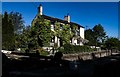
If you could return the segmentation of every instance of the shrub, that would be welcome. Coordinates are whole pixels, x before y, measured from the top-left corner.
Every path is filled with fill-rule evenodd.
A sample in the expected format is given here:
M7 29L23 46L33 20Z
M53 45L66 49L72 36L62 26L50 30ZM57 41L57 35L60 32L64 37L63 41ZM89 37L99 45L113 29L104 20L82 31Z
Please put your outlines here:
M92 49L88 46L83 46L75 45L65 44L63 47L62 49L62 47L58 49L60 51L65 54L74 53L87 52L93 51L93 49Z
M42 48L39 48L38 51L40 55L47 56L49 53Z
M44 51L40 52L40 55L47 56L49 53L47 51Z

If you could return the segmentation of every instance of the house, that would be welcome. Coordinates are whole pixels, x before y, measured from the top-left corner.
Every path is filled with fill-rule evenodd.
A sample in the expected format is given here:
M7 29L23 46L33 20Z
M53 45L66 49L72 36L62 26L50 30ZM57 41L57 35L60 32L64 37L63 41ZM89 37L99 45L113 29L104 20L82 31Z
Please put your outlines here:
M77 36L74 37L73 36L71 40L70 38L70 44L75 45L80 45L80 46L84 45L85 41L86 43L87 41L84 37L84 27L76 23L70 21L70 16L68 13L66 16L65 15L63 20L61 19L49 16L43 14L43 8L41 4L38 8L38 14L40 15L45 19L50 21L51 25L49 26L51 26L51 30L54 31L55 24L56 20L58 22L60 22L60 24L69 24L71 28L74 24L75 25L79 28L77 28L75 33L73 33ZM51 46L55 44L56 43L59 48L61 45L60 39L56 36L55 35L54 39L52 39L50 44ZM37 18L37 14L36 16L33 20L33 21Z

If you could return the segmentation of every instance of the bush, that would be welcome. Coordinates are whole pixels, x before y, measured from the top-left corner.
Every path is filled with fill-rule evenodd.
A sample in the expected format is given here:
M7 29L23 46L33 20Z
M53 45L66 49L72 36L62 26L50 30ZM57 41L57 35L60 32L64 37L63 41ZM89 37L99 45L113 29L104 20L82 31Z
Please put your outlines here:
M40 55L47 56L49 53L47 51L44 51L40 52Z
M42 48L39 48L38 51L40 55L47 56L49 53Z
M88 46L83 46L75 45L65 44L63 47L62 49L62 47L58 49L60 51L65 54L74 53L86 52L95 51Z

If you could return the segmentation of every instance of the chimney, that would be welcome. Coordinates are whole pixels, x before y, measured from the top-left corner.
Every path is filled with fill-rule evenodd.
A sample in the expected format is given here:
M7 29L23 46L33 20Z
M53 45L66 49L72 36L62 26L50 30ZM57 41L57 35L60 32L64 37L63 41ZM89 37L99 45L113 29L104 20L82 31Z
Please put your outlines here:
M43 9L41 3L40 6L38 8L38 14L42 15Z
M70 22L70 16L68 12L67 16L64 16L64 20Z

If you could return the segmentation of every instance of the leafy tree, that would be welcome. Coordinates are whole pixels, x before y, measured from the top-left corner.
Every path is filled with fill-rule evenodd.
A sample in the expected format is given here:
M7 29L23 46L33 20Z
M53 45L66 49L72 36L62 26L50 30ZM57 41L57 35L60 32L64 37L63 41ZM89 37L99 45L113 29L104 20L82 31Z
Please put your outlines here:
M0 14L0 44L2 44L2 14ZM1 50L1 45L0 48Z
M22 16L23 15L18 12L10 12L9 17L12 21L14 28L14 32L18 34L19 33L20 33L24 26L24 21Z
M88 40L90 41L87 43L87 45L91 45L100 46L104 44L107 37L105 32L104 29L101 24L97 24L99 25L95 25L92 29L85 30L85 38Z
M95 25L93 28L93 32L96 45L98 45L98 43L102 43L103 42L105 37L106 37L106 33L105 33L104 29L101 24L97 24L99 25Z
M0 29L1 31L2 23L2 14L0 14Z
M110 38L108 38L105 42L105 47L108 49L119 49L120 47L119 48L120 44L120 43L119 39L112 37Z
M16 42L16 48L22 48L29 49L29 51L31 51L40 47L46 46L49 45L50 39L51 37L49 36L53 35L51 33L50 26L50 22L47 20L43 19L43 17L39 15L38 15L36 19L32 22L32 26L27 26L23 28L22 33L18 34L16 34L16 39L15 44Z
M31 27L30 26L26 26L25 28L24 26L22 33L20 34L16 34L15 37L16 41L15 39L15 47L18 48L27 48L28 47L28 43L30 39L30 33Z
M88 45L95 45L94 35L92 29L87 29L89 30L85 30L85 38L88 40L90 41L86 44Z
M11 50L15 49L14 48L14 27L11 19L9 19L7 12L5 12L3 17L2 20L2 49Z

